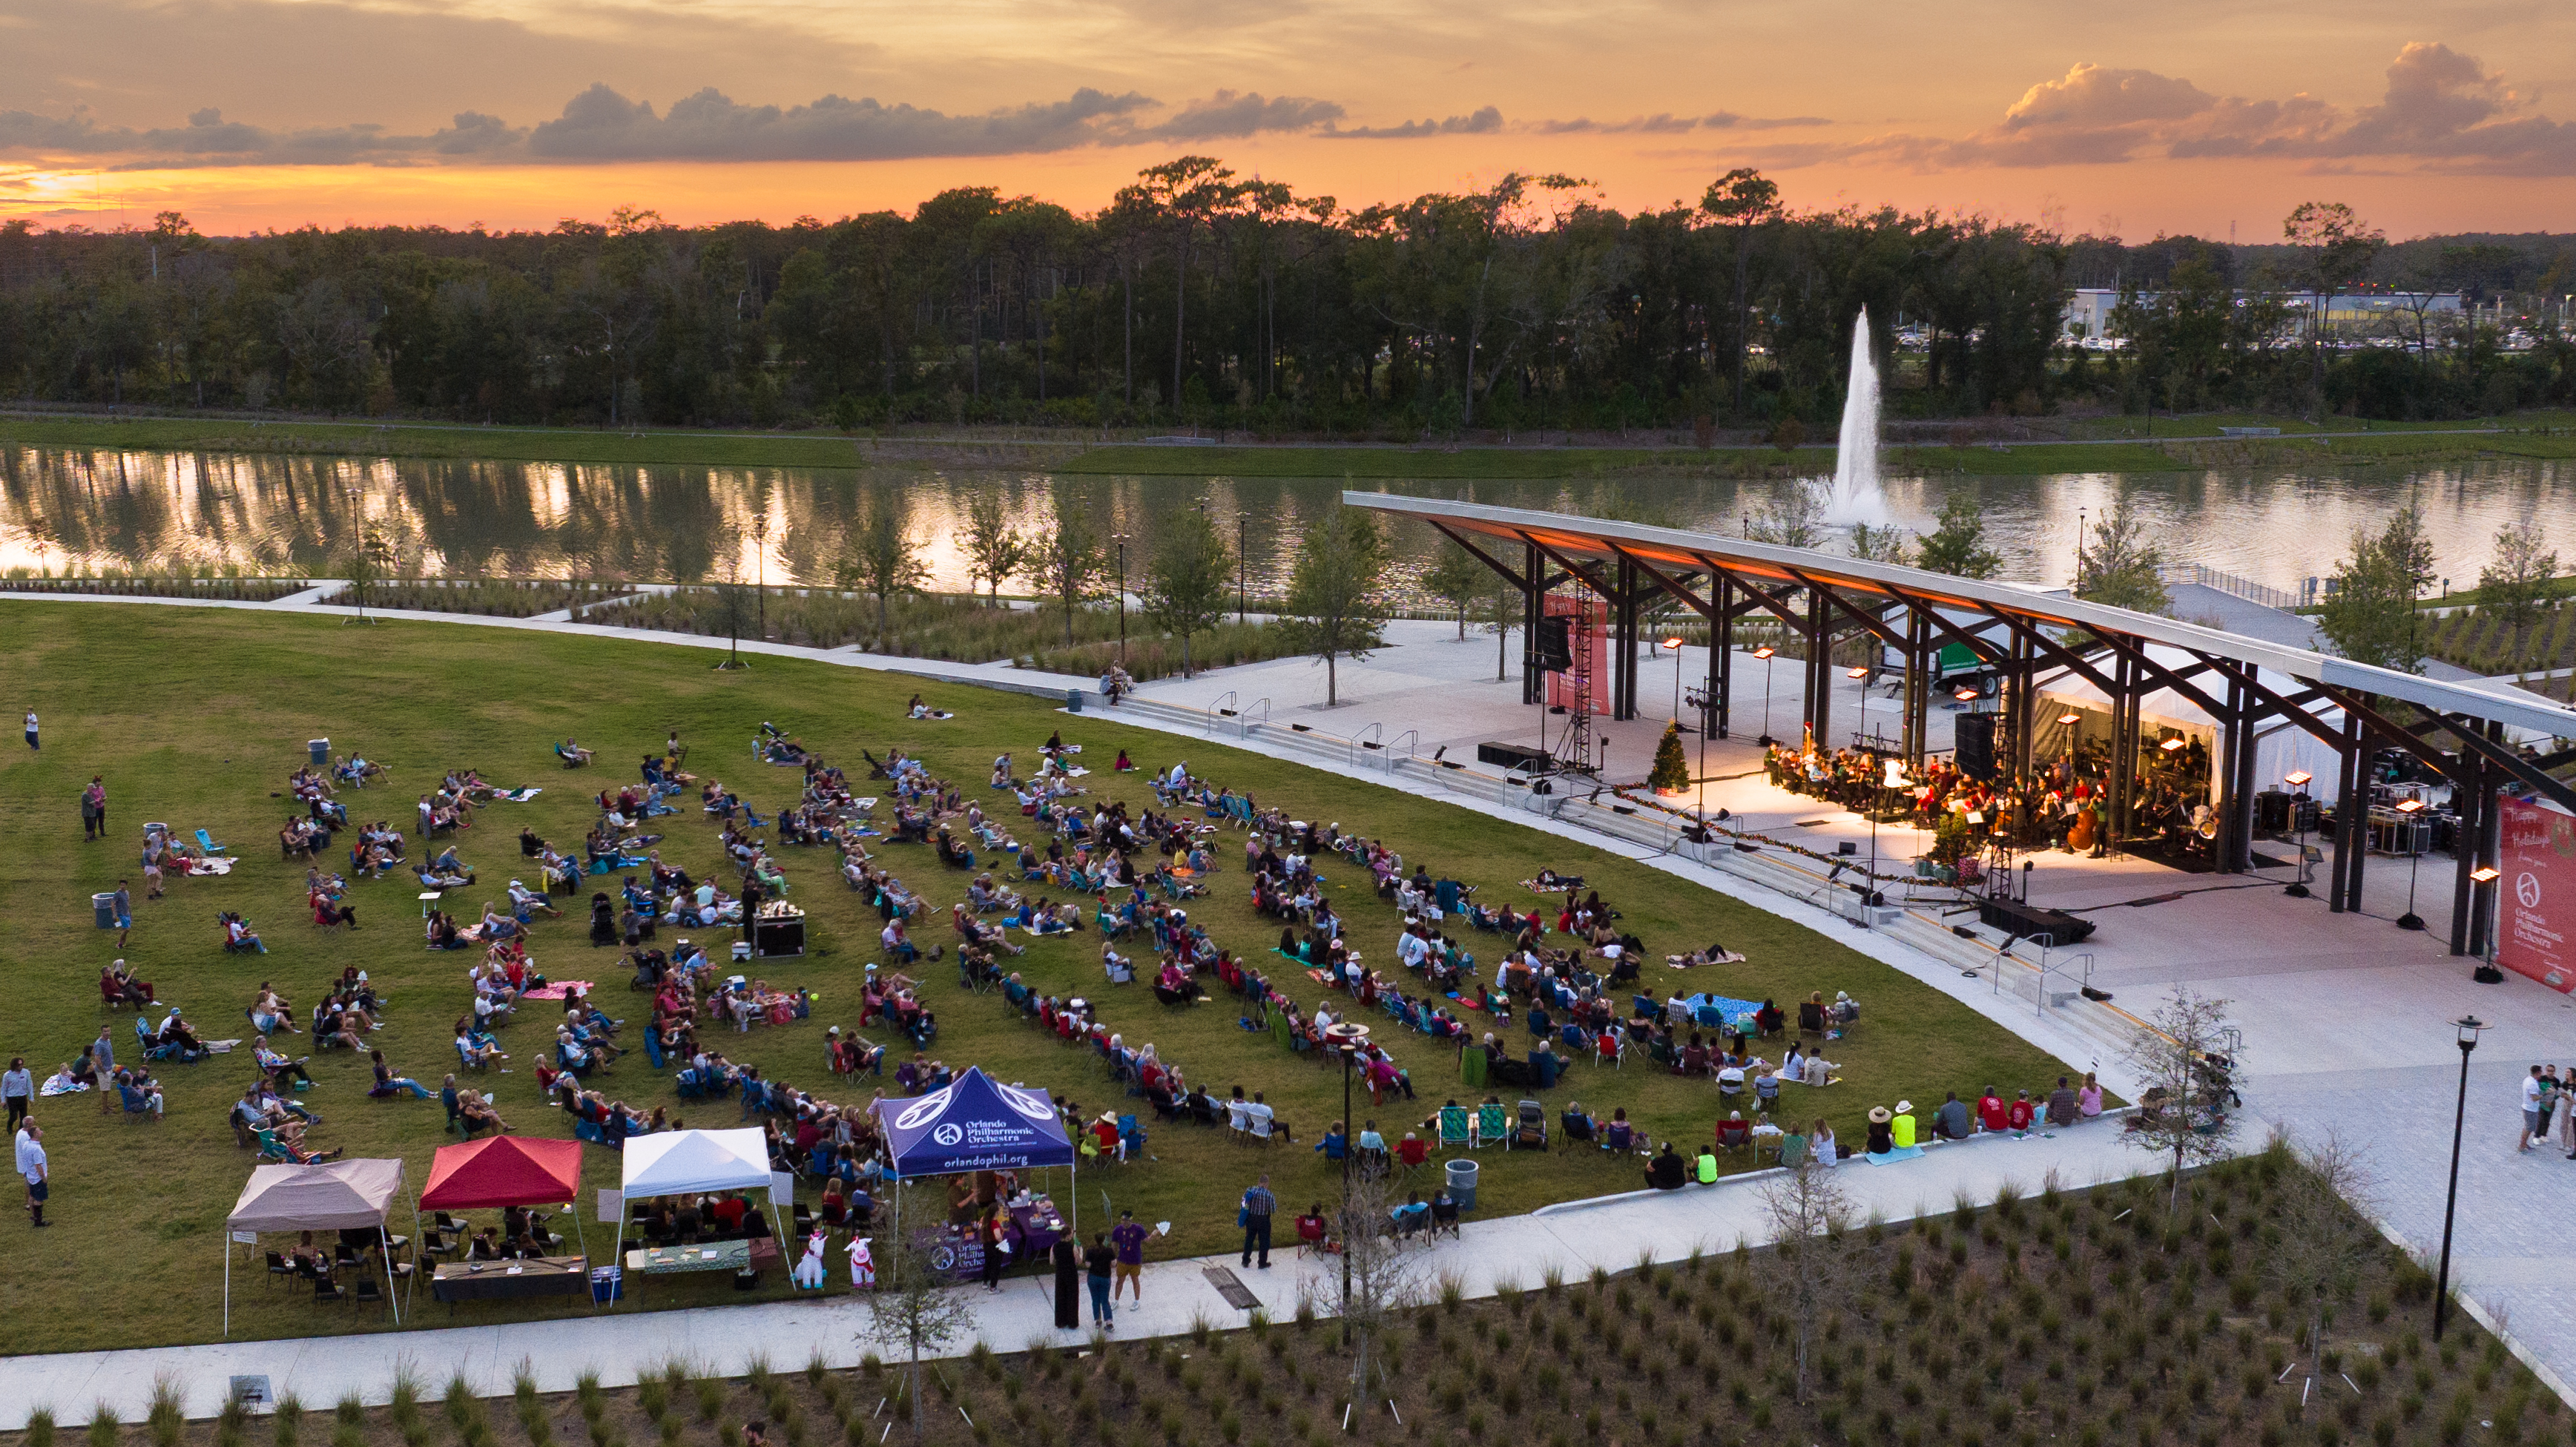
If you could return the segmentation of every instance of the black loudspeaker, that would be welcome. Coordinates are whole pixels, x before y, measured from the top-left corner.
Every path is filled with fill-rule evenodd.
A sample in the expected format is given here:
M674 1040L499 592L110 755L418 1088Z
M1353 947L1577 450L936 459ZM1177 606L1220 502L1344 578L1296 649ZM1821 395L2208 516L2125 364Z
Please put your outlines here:
M1955 761L1962 774L1979 782L1994 783L1998 776L1995 743L1999 714L1969 712L1954 715Z
M2265 790L2255 796L2256 828L2262 832L2277 834L2287 832L2290 826L2290 801L2292 796L2282 790Z
M1563 672L1571 668L1570 615L1543 615L1539 623L1532 652L1531 667L1538 671Z

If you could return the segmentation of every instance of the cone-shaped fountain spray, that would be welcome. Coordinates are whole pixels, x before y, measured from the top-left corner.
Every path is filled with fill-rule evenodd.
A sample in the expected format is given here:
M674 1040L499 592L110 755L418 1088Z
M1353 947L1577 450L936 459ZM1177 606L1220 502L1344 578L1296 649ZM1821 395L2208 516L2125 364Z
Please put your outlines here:
M1836 470L1824 511L1827 524L1884 524L1888 516L1879 474L1880 378L1870 350L1868 317L1864 307L1855 319L1846 401L1841 420Z

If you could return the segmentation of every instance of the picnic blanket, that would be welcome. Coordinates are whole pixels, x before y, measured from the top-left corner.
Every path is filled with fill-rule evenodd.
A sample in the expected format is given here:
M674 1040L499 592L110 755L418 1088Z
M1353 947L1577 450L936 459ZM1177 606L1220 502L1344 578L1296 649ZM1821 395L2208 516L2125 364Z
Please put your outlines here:
M92 1087L84 1082L65 1082L49 1077L40 1088L40 1094L47 1097L88 1091Z
M496 791L491 797L495 800L514 802L527 802L543 791L541 787L522 787L517 789Z
M236 860L227 857L182 858L182 872L188 875L229 875Z
M1747 962L1748 957L1740 952L1725 951L1703 963L1716 964ZM1665 962L1670 969L1684 970L1696 967L1687 955L1666 956Z
M1925 1153L1922 1147L1918 1146L1897 1148L1883 1153L1864 1153L1862 1157L1872 1165L1887 1165L1919 1158Z
M1729 1026L1749 1026L1761 1007L1760 1002L1704 993L1684 997L1684 1003L1694 1014L1703 1009L1716 1008Z
M564 999L570 990L577 989L587 992L593 988L592 982L581 980L567 981L554 981L540 987L526 991L519 997L525 999L556 1000Z

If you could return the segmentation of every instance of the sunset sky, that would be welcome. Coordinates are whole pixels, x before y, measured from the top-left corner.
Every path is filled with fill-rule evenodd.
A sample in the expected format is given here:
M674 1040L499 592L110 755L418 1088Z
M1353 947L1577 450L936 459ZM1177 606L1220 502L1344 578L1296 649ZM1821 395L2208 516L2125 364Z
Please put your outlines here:
M180 209L208 233L351 222L539 227L637 204L684 223L904 208L944 186L986 184L1092 210L1140 167L1192 151L1351 205L1473 185L1514 169L1581 174L1624 208L1690 200L1729 166L1761 166L1798 210L1855 204L1967 210L2140 240L2165 231L2272 241L2289 207L2309 197L2348 200L2394 237L2434 231L2576 229L2576 5L2515 0L2294 0L2266 5L2167 0L2136 6L1969 0L1937 5L1870 0L1434 4L1416 0L968 0L912 5L666 0L0 0L0 215L105 228Z

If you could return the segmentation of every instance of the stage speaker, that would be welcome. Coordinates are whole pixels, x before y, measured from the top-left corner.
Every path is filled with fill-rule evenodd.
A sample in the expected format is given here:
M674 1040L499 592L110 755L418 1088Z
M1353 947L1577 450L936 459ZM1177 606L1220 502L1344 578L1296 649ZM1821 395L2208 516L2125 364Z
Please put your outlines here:
M2290 826L2290 796L2287 792L2275 789L2262 791L2255 796L2255 821L2258 831L2276 834L2287 832Z
M1537 671L1563 672L1571 668L1570 628L1572 621L1570 615L1542 615L1536 634L1529 666Z
M1996 738L1999 714L1966 712L1955 715L1953 721L1956 764L1962 774L1977 781L1991 783L1997 780Z

